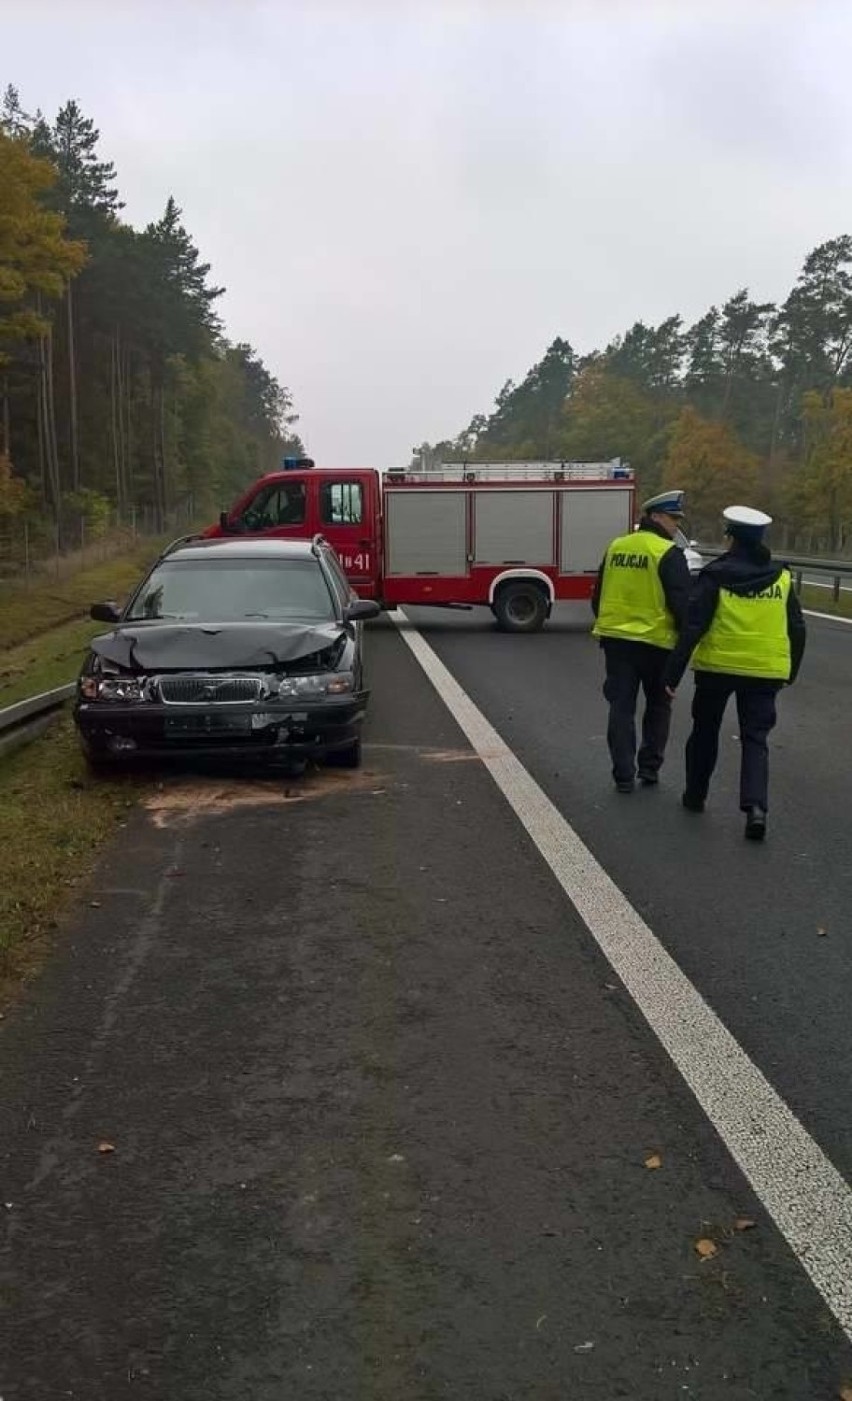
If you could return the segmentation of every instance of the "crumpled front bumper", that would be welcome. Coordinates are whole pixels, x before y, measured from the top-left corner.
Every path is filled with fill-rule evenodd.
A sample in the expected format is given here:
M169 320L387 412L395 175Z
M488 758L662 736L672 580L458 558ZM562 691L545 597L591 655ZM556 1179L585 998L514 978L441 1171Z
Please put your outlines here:
M151 757L182 754L231 754L317 757L352 746L364 719L369 693L296 700L264 699L254 702L232 704L167 704L149 701L127 702L90 701L78 696L74 709L74 719L88 752L116 758Z

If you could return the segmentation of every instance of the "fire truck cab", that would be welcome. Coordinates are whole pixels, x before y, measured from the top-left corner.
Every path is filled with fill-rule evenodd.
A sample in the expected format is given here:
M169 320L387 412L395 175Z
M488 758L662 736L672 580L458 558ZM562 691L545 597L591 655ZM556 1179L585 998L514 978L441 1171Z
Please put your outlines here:
M632 471L618 460L604 463L448 463L428 472L390 471L383 479L375 469L317 469L309 459L295 459L255 482L205 535L247 533L287 538L323 535L336 551L356 593L389 608L407 604L463 608L481 605L490 607L504 631L536 631L542 627L555 601L588 599L606 544L633 525L635 488Z

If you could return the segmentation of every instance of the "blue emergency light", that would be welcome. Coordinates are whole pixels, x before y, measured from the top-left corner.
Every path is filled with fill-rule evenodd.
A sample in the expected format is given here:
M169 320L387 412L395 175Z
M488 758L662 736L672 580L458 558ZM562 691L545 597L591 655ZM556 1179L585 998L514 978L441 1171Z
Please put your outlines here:
M312 469L315 465L314 460L309 458L283 457L283 471L294 470Z

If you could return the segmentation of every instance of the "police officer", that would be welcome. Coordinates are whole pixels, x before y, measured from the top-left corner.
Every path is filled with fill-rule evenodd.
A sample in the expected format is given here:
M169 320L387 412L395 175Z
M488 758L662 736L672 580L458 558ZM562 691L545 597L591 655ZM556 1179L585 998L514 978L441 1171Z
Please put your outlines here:
M718 753L720 724L731 693L736 696L741 746L740 808L746 815L745 836L753 841L765 838L768 803L768 735L776 723L776 696L782 686L796 679L805 648L805 624L788 568L774 563L762 537L772 517L750 507L734 506L723 511L729 551L706 565L698 579L690 602L687 625L670 657L665 678L672 697L691 655L695 678L692 732L686 746L686 782L682 805L694 813L703 811Z
M596 619L592 634L601 640L606 668L604 695L609 704L608 741L615 785L620 794L633 792L637 770L635 713L640 684L646 696L637 774L644 785L656 785L670 728L671 702L665 687L664 672L687 612L691 576L682 549L673 543L683 521L683 491L667 491L644 502L638 530L611 541L601 565L591 602Z

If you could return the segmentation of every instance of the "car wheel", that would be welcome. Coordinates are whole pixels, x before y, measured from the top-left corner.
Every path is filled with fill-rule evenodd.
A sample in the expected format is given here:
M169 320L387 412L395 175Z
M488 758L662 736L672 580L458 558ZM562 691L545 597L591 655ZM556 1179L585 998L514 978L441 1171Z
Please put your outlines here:
M543 589L533 581L521 580L501 586L494 598L493 610L500 630L514 632L538 632L543 626L548 614L548 599Z
M349 769L356 769L361 766L362 758L362 746L360 737L345 748L331 752L327 757L326 763L331 766Z

